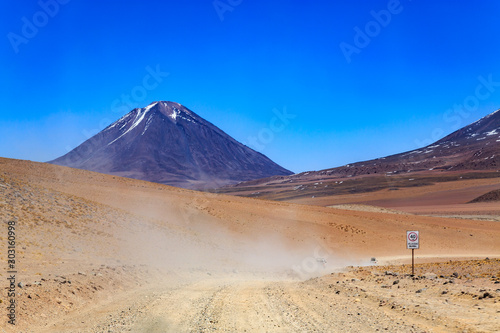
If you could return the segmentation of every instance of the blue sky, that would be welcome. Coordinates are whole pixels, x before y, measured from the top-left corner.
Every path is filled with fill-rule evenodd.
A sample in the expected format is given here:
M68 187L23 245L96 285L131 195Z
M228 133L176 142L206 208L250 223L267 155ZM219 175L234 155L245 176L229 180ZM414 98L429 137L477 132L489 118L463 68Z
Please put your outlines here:
M38 1L3 1L0 7L5 16L0 23L2 38L0 45L2 108L0 123L0 156L45 162L64 154L135 107L143 107L153 101L167 100L181 103L240 141L263 153L281 165L296 172L324 169L413 149L430 143L500 108L500 2L491 0L472 3L463 1L297 1L202 0L190 1L125 1L42 0Z

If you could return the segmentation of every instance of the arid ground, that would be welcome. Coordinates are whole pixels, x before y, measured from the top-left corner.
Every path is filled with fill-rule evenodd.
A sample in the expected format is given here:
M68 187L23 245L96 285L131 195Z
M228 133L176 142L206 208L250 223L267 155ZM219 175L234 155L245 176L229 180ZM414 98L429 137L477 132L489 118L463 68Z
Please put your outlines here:
M429 209L433 202L414 204L404 189L362 199L359 203L374 205L385 200L396 202L390 210L363 206L324 207L293 203L197 192L151 183L27 161L0 159L0 249L1 307L0 332L206 332L211 331L246 332L495 332L500 330L500 224L496 220L498 205L480 202L469 212L473 219L416 215L399 208L408 207L426 215L453 215L454 210ZM16 225L16 327L7 323L8 283L7 262L8 222ZM406 230L420 230L421 248L416 251L416 277L410 277L411 251L406 249ZM474 179L469 187L479 187L470 200L495 188L492 179ZM439 190L453 198L453 182L445 182ZM424 187L408 188L415 198ZM324 206L347 204L340 199ZM370 264L371 257L378 258L378 265ZM478 215L488 215L488 219L478 219Z
M226 187L216 190L219 193L321 206L329 206L343 204L357 204L370 205L403 211L409 213L422 214L479 216L483 215L500 216L500 206L497 193L500 189L500 173L494 169L489 171L435 172L428 171L411 173L407 175L379 175L361 176L349 178L344 177L338 178L306 173L295 176L289 180L284 177L275 177L253 182L247 182L233 186ZM489 198L497 200L475 200L490 192L495 193Z

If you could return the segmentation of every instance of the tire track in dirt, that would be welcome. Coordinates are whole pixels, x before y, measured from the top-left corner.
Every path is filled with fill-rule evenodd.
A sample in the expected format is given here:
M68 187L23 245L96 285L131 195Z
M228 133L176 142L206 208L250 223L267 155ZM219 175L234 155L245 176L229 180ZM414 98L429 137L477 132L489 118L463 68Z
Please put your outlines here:
M200 332L210 332L217 329L219 325L221 314L223 310L225 303L225 299L228 294L228 287L224 286L215 290L208 298L207 302L203 309L196 318L195 329Z
M199 282L186 285L181 288L169 288L163 291L160 297L151 302L146 308L143 316L136 323L132 331L137 332L186 332L195 331L200 332L200 330L194 330L193 326L203 318L200 314L209 312L210 307L210 303L214 301L214 296L224 288L219 286L215 286L210 282Z
M224 320L229 324L228 329L233 332L245 327L252 331L292 332L295 331L290 323L279 308L275 307L269 298L267 291L269 282L263 282L255 281L248 283L240 284L234 287L230 300L230 305L225 312Z
M271 309L275 311L283 314L283 318L286 324L290 327L291 331L298 332L321 332L324 327L322 324L322 320L317 313L310 312L306 312L303 306L297 303L292 301L288 295L290 291L285 289L277 284L266 287L265 290L267 301L270 305Z
M227 285L214 291L208 300L207 304L199 314L194 327L191 327L191 331L202 332L207 332L215 330L225 332L231 332L240 331L244 329L251 332L256 331L267 331L280 332L283 328L287 326L280 312L275 311L269 304L267 296L264 289L267 283L256 281L250 282L238 282ZM291 332L290 328L282 331Z
M405 324L399 319L391 318L382 311L378 310L378 306L372 302L364 299L363 295L357 292L346 290L328 290L315 288L302 284L276 285L267 289L270 300L275 302L277 308L289 315L289 323L293 325L296 332L330 332L363 331L388 330L392 332L422 332L410 324Z

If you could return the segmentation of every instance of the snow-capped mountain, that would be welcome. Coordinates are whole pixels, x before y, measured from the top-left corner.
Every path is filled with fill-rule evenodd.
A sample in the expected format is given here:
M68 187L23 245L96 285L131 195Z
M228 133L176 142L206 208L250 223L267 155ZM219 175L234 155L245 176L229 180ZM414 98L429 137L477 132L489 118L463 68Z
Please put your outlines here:
M238 142L212 124L178 103L159 101L151 104L144 108L136 108L114 123L67 154L48 163L166 184L180 187L197 189L217 187L238 182L277 175L288 175L292 173L278 165L262 154L257 152Z
M370 161L351 164L348 168L342 167L344 171L353 175L375 173L386 173L395 174L405 172L432 170L454 171L461 170L500 170L500 109L475 122L456 131L436 142L423 148Z
M316 174L340 177L350 177L373 174L390 175L413 172L439 170L447 171L468 170L500 170L500 109L475 122L456 131L436 142L428 146L407 152L380 158L374 160L359 162L336 168L313 172L309 172L310 175Z
M486 173L491 172L497 173L500 169L500 109L475 122L454 132L440 140L428 146L411 151L372 160L354 163L339 167L317 171L304 172L288 176L279 176L245 182L219 190L218 192L247 195L251 193L258 193L262 197L283 199L300 195L306 196L317 195L321 188L321 195L338 194L339 183L345 185L351 181L369 176L374 181L366 185L369 191L378 190L392 183L386 181L377 183L377 176L384 178L400 175L434 175L459 174L478 171ZM354 185L349 185L348 192L364 191Z

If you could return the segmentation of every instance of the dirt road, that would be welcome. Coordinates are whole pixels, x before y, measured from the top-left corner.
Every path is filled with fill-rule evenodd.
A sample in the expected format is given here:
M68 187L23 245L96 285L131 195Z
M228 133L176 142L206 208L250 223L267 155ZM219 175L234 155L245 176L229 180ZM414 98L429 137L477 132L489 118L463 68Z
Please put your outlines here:
M302 286L292 283L261 281L206 281L186 285L180 288L164 287L131 292L119 300L119 306L105 302L76 315L68 317L62 322L58 322L48 325L45 332L211 332L320 332L371 331L388 329L392 332L417 332L421 331L392 318L376 307L373 301L357 302L346 293L331 295L323 294L320 289L310 286Z
M260 332L375 332L379 331L398 332L495 332L500 330L500 295L498 271L500 266L500 260L490 259L463 262L422 264L417 266L417 278L413 279L400 271L408 269L403 266L353 268L342 273L335 273L302 282L266 280L258 277L228 277L206 275L203 280L188 282L150 285L146 288L135 289L113 297L89 307L85 310L65 317L64 321L56 321L48 324L42 332Z

